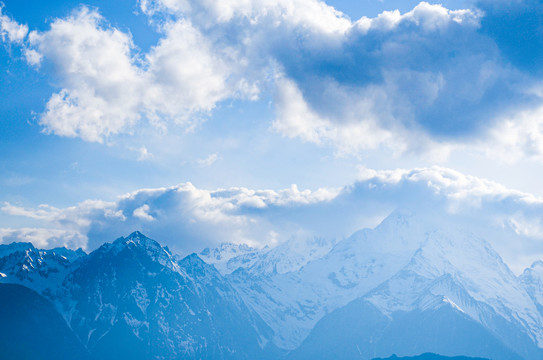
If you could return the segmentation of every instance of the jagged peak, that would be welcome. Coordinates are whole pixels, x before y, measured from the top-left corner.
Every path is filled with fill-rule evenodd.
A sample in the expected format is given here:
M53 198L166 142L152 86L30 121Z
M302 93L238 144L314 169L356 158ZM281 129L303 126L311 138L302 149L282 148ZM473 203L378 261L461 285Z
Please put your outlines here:
M217 269L212 265L208 264L199 257L197 253L193 253L188 255L178 262L179 266L188 274L192 275L202 276L221 277Z
M539 269L543 270L543 260L537 260L535 261L534 261L530 267L532 269Z
M140 247L148 248L163 249L163 247L156 241L146 236L139 231L135 231L126 237L121 237L115 240L113 244L120 245L128 245L133 244Z
M195 253L192 253L182 258L179 263L182 265L187 265L194 266L192 265L205 266L211 266L206 263Z
M540 279L543 278L543 260L535 260L530 267L526 268L523 272L519 277L522 281L533 281L533 279L538 278Z
M33 251L37 251L37 250L32 243L28 242L13 242L9 244L4 244L0 245L0 258L4 257L17 252L23 252L29 250Z

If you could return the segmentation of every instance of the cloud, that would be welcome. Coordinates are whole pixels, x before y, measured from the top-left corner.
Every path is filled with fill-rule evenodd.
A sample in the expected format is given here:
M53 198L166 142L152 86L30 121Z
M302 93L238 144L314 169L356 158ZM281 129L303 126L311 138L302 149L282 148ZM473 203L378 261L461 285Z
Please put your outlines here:
M87 141L100 142L117 134L132 133L143 120L165 131L170 123L187 128L193 127L205 119L218 102L228 98L248 97L254 99L258 97L258 89L243 78L234 74L239 59L233 50L214 47L187 19L163 23L158 29L162 36L159 42L144 55L134 45L130 34L121 31L112 26L95 10L82 6L65 19L54 19L48 31L32 31L26 36L28 29L5 16L1 17L2 33L9 41L20 43L27 38L22 46L28 63L52 74L61 89L49 99L39 121L47 133L70 137L79 137Z
M61 229L37 228L20 228L16 229L6 228L0 228L0 244L9 244L12 242L29 242L39 249L46 248L64 247L76 249L81 248L86 248L87 242L87 238L79 232Z
M495 158L498 151L484 151L490 147L498 150L504 139L502 129L505 125L522 135L527 127L516 115L536 111L541 105L541 73L534 69L543 55L534 44L543 43L535 16L542 8L536 0L488 2L479 0L471 9L450 10L442 6L422 2L408 12L386 11L373 18L364 17L353 21L336 9L319 0L240 0L224 2L180 0L139 0L140 9L161 39L146 52L140 51L133 42L130 33L121 31L107 22L96 10L81 6L66 18L53 20L48 31L30 31L5 15L1 17L3 41L21 44L28 63L52 74L60 88L48 101L39 121L46 132L100 142L119 134L130 134L149 123L161 132L173 128L195 129L224 101L233 99L254 100L264 96L272 96L276 115L271 128L287 137L334 148L339 155L358 155L368 150L385 149L397 154L419 152L442 159L452 151L475 149ZM536 132L527 145L513 139L515 151L539 159L541 153L540 124L534 120L530 129ZM529 30L524 38L520 30L525 25Z
M196 161L200 167L206 167L210 166L217 161L221 157L216 153L212 154L211 154L205 158L201 159L197 159Z
M139 161L144 161L153 157L153 154L149 152L147 148L144 146L141 147L136 149L132 148L131 150L135 151L139 153L138 160Z
M339 155L356 155L370 149L386 148L397 154L415 151L443 159L453 150L461 151L468 147L480 150L482 141L485 147L498 146L497 130L502 126L504 115L530 110L541 98L525 90L524 86L542 81L515 64L502 46L505 42L495 31L509 6L522 15L518 20L528 17L531 8L537 7L534 1L520 1L521 7L504 1L490 9L489 2L478 2L480 8L450 10L442 6L422 2L409 12L387 11L374 18L363 17L353 22L340 12L320 1L232 1L227 3L157 0L140 2L143 12L156 19L165 13L174 17L191 19L193 25L215 44L232 48L244 56L249 65L242 70L251 78L261 79L262 74L272 72L271 80L276 90L274 99L277 118L271 127L287 137L335 147ZM496 152L481 150L493 157Z
M1 210L6 214L39 221L33 233L23 229L3 229L12 238L28 239L41 246L50 246L62 240L71 246L75 244L91 250L103 243L138 230L160 241L176 251L185 254L224 242L245 243L257 246L281 242L293 237L308 238L315 236L333 238L343 238L362 228L375 226L394 209L409 209L426 218L444 220L488 240L515 270L520 270L536 259L543 257L543 199L530 194L510 189L491 181L463 174L447 168L433 167L426 168L379 171L362 168L357 183L337 189L300 190L295 185L279 191L236 188L209 190L200 189L189 183L154 189L143 189L120 196L115 202L86 201L71 207L59 208L43 205L35 209L28 209L5 203ZM65 231L66 235L60 235L59 230ZM78 239L69 243L68 238Z
M149 214L149 209L150 211L149 205L145 204L140 207L134 210L132 214L133 214L133 216L138 218L142 220L151 221L155 220L155 218Z
M27 35L28 31L28 26L23 24L18 23L6 15L2 13L4 7L3 3L0 3L0 36L4 42L18 43L18 44L22 43Z

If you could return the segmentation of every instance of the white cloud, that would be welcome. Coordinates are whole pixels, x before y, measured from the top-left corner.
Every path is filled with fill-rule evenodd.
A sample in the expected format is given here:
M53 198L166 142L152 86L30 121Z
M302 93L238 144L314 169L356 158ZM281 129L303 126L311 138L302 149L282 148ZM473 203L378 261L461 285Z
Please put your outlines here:
M206 167L210 166L218 160L220 159L220 156L216 153L212 154L211 154L205 158L201 159L197 159L196 161L200 167Z
M502 140L520 152L541 151L540 127L519 125L517 119L504 126L502 109L492 106L493 102L502 102L505 110L529 109L515 84L525 78L502 58L495 42L478 31L484 14L476 9L450 10L442 6L422 2L409 12L389 11L372 18L363 17L355 22L320 0L238 0L225 2L180 0L139 0L140 8L160 35L159 42L144 54L136 48L130 34L112 27L97 11L82 7L65 19L55 19L47 32L32 31L27 38L28 28L2 14L0 18L4 40L21 43L28 63L34 67L46 62L53 66L60 90L50 97L40 121L46 132L100 142L117 134L132 133L146 121L164 132L174 124L192 130L208 117L220 102L230 99L256 100L270 88L275 88L276 117L272 128L288 137L334 147L339 155L358 155L367 150L385 148L396 154L418 151L442 160L453 150L461 151L467 147L481 148L479 139L484 139L484 146L499 147ZM504 140L502 126L514 127L519 136ZM522 143L526 131L531 131L528 143Z
M12 43L19 43L19 44L23 42L28 33L28 26L23 24L18 23L6 15L2 13L4 5L0 2L0 36L4 42L8 41Z
M213 109L216 103L232 95L235 91L227 79L231 71L226 62L221 58L220 50L212 48L208 41L189 21L181 20L174 23L168 23L163 26L164 36L145 58L148 69L146 73L147 81L143 102L144 110L151 119L157 122L163 121L164 116L180 123L188 121L187 117L196 112L202 111L207 112Z
M139 161L143 161L149 159L153 157L153 154L149 152L147 148L144 146L143 146L138 149L135 150L139 153L138 159Z
M146 221L151 221L155 220L149 213L150 208L149 205L145 204L140 207L134 210L133 212L133 216Z
M341 35L350 29L351 23L346 16L339 11L321 1L313 0L241 0L223 2L211 1L159 0L140 0L140 6L143 12L149 15L155 15L162 12L167 12L181 17L188 15L202 23L204 27L210 27L218 24L238 21L247 22L252 26L268 26L276 28L283 26L305 28L323 35Z
M61 229L37 228L20 228L16 229L8 228L0 228L0 244L8 244L12 242L30 242L37 248L41 249L45 248L66 247L75 249L80 248L86 249L87 241L87 237L76 231Z
M80 137L88 141L103 141L104 137L130 130L130 126L136 123L140 118L139 106L141 102L143 82L141 71L135 64L136 59L131 54L134 47L130 36L116 29L109 27L98 13L83 7L66 19L57 19L52 22L50 30L45 32L32 31L29 36L30 48L55 66L56 75L63 89L51 97L46 106L46 111L41 115L40 122L47 131L63 136Z
M543 161L543 107L536 108L517 112L513 114L506 115L502 117L495 128L491 129L487 138L482 140L480 145L481 151L505 163L511 163L523 159L534 159L539 161Z
M343 89L337 88L334 84L330 84L328 90L335 93L337 98L344 99L348 98L348 104L344 104L343 122L338 122L334 119L323 117L313 110L305 100L295 82L281 77L277 82L277 117L273 124L275 130L291 138L298 137L303 140L318 144L329 143L335 144L341 154L355 153L365 149L376 149L382 144L387 142L396 149L405 149L406 145L404 139L396 134L379 126L377 119L372 110L373 103L364 97L357 103L351 100L349 94L341 94Z
M88 141L100 142L116 134L133 132L137 125L144 119L160 129L166 129L171 122L189 128L201 122L219 102L227 98L245 97L255 99L258 95L258 89L241 76L233 76L234 69L240 60L234 50L214 47L187 19L163 23L160 28L162 39L145 54L139 54L129 33L125 33L109 25L97 11L82 7L65 19L54 19L49 30L41 32L33 31L28 36L28 46L23 48L28 64L37 66L44 62L50 63L62 89L51 96L39 121L47 133L70 137L79 137Z

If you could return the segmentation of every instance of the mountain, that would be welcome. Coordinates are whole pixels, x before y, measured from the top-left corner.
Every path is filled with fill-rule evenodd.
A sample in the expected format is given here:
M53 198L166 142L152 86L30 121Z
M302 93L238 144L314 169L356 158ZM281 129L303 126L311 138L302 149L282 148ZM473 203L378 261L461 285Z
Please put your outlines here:
M528 293L536 305L541 315L543 315L543 261L540 260L533 263L531 267L527 268L519 278L525 287Z
M27 242L0 246L0 284L19 284L36 291L35 295L49 302L78 344L94 359L171 359L190 358L213 359L367 359L417 355L428 352L445 356L467 356L502 360L543 359L543 262L536 262L517 278L488 242L454 225L446 218L407 211L395 211L374 229L364 229L341 241L319 238L291 239L273 248L256 249L245 245L226 244L181 258L166 247L138 232L103 245L89 254L65 249L39 250ZM9 301L17 302L21 294L14 291Z
M294 237L272 248L266 246L261 249L254 248L244 244L223 243L219 247L211 249L207 248L198 254L207 264L212 264L224 275L230 274L240 268L245 269L250 273L256 276L263 276L275 273L287 273L297 271L305 265L312 261L320 258L328 253L337 241L333 239L314 237L300 238Z
M461 356L449 357L431 353L425 353L417 356L403 357L398 357L394 355L385 359L383 358L376 358L372 360L488 360L490 359L476 358Z
M106 244L90 254L64 281L62 287L70 291L63 297L70 300L64 304L64 311L68 316L70 326L91 352L102 359L119 358L144 359L160 356L166 359L181 358L224 359L261 358L269 329L252 310L248 308L236 292L214 267L205 263L194 253L177 262L167 248L137 232L126 238L121 238L110 244Z
M0 358L5 359L32 360L56 360L89 359L89 354L67 325L64 320L49 301L32 290L18 284L0 284Z
M30 288L40 293L44 292L49 292L61 283L65 276L72 268L72 264L87 254L80 249L75 251L64 248L58 248L50 250L38 250L30 243L14 243L7 245L0 245L0 282L21 284Z
M218 248L206 248L199 253L199 257L207 263L214 265L216 269L224 275L232 272L241 267L244 268L252 266L259 258L263 252L265 252L270 248L266 247L261 250L249 246L245 244L222 243Z
M537 305L522 281L513 274L487 242L459 230L443 221L425 218L409 212L395 212L373 230L363 230L340 242L325 256L309 263L294 273L259 276L240 270L231 274L231 281L249 303L275 331L274 342L280 346L293 350L290 358L307 358L330 353L330 358L360 358L360 352L368 359L372 356L409 355L430 351L446 355L467 355L506 359L522 358L537 359L542 358L541 347L543 321ZM413 338L408 335L437 333L438 328L443 330L441 341L430 342L421 335ZM469 334L477 334L482 340L471 347ZM456 332L447 333L447 322L457 323ZM401 334L393 329L405 331L407 342L398 340ZM351 348L358 342L360 349ZM380 335L378 329L388 329ZM394 345L388 342L397 339Z
M237 359L264 358L277 355L275 348L267 340L271 335L271 330L252 309L248 308L236 291L222 275L211 265L206 264L195 253L179 260L165 247L136 231L129 236L104 245L88 255L77 257L73 264L64 256L52 251L39 251L28 245L17 244L0 259L0 270L7 275L2 278L1 282L22 282L29 287L33 287L55 303L56 308L63 317L75 336L95 359L165 359L188 358L211 359Z
M392 214L373 230L362 230L339 242L324 255L301 266L298 271L284 273L264 271L260 273L255 271L255 266L251 269L242 269L233 273L228 277L247 302L255 309L275 332L274 341L280 348L295 349L307 336L318 320L328 313L365 294L392 276L409 262L423 238L427 228L433 229L435 225L422 222L420 218L398 212ZM281 253L288 254L289 248L283 248Z

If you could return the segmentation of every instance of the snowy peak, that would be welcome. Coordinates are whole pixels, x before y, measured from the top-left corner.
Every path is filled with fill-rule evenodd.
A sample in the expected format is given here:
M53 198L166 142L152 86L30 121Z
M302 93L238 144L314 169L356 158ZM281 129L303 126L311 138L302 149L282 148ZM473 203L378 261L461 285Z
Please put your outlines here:
M134 246L142 248L155 250L163 248L158 242L147 237L140 232L136 231L126 237L121 237L115 240L113 244L119 247Z
M156 261L172 270L177 271L178 267L176 259L172 254L167 247L163 247L156 241L147 237L138 231L136 231L126 237L121 237L117 239L111 244L106 244L97 250L104 252L111 252L115 254L119 253L124 250L142 252L150 257L154 261Z
M267 247L260 250L244 244L222 243L218 248L206 248L199 253L200 258L204 260L206 263L214 265L217 270L223 275L231 273L240 267L245 268L252 266L258 259L261 253L267 251Z
M59 285L66 273L71 267L73 262L81 256L85 255L82 250L74 251L63 248L48 250L39 250L29 243L14 243L9 245L0 245L0 272L4 275L0 276L0 281L6 283L14 283L27 286L38 292L42 292L47 289L52 289Z
M33 244L26 242L15 242L10 244L4 245L0 245L0 258L2 258L10 255L14 253L21 252L32 251L36 251L36 249L33 245Z
M69 249L62 247L58 247L60 248L56 248L49 250L46 252L52 254L66 258L68 261L72 262L76 260L86 256L87 255L85 251L84 251L80 248L74 251L74 250Z
M193 279L204 278L218 278L222 276L220 274L213 265L206 264L196 253L194 253L187 256L178 262L178 264L182 271Z

